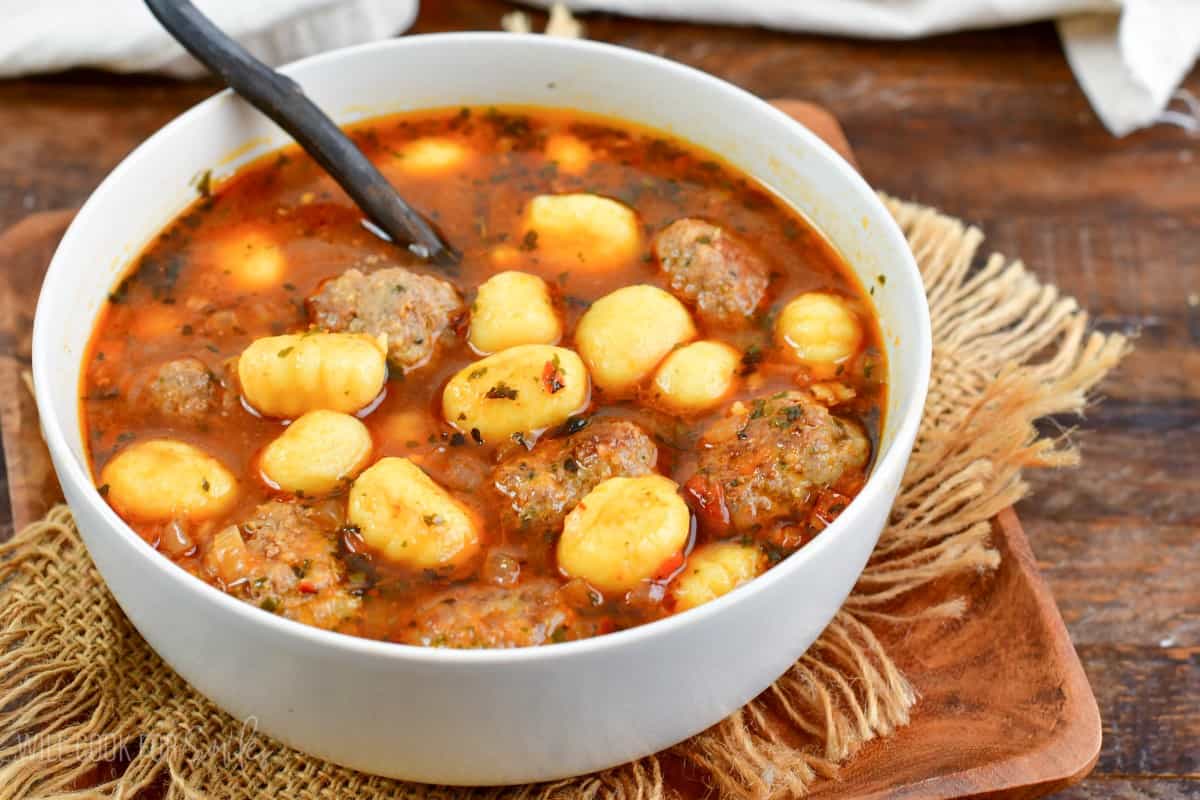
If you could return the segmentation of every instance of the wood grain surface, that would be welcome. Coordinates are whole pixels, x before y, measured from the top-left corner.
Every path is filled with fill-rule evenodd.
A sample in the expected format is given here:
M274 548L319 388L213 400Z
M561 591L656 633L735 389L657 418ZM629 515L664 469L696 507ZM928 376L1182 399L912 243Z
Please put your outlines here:
M1077 427L1085 461L1077 471L1032 476L1034 494L1018 508L1040 568L1056 597L1099 701L1105 736L1096 771L1083 784L1060 794L1065 798L1200 798L1200 460L1200 138L1166 125L1115 140L1098 123L1070 73L1051 24L895 43L840 40L736 28L678 25L590 15L588 36L646 50L707 70L762 96L804 97L829 107L842 122L868 180L895 195L926 202L982 225L996 250L1019 256L1094 312L1099 326L1138 335L1137 349L1084 420L1062 419L1046 427ZM215 91L215 85L77 72L0 84L0 230L34 211L77 206L124 155L174 115ZM417 30L494 29L511 4L496 0L425 3ZM1184 86L1200 95L1200 73L1192 72Z

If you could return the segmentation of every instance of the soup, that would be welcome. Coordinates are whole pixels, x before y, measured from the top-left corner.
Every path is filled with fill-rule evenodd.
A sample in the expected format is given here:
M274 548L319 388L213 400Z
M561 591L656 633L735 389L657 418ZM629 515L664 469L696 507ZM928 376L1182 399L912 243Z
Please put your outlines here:
M152 241L108 298L86 356L80 412L98 491L144 540L191 574L270 613L348 634L424 646L509 648L575 640L641 624L699 606L746 583L820 534L858 493L868 474L885 402L883 351L872 303L840 257L811 225L766 189L709 153L656 131L572 111L520 108L463 108L387 116L350 128L351 136L415 207L422 209L464 257L453 270L428 265L383 238L321 168L294 147L263 158L215 186L202 175L197 202Z

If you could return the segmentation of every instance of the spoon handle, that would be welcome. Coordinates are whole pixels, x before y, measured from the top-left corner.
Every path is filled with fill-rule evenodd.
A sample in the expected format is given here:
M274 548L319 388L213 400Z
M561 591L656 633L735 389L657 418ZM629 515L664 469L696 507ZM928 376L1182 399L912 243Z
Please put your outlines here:
M188 0L145 0L146 5L166 30L198 60L216 74L230 87L287 132L334 178L370 219L395 241L408 243L411 252L436 264L449 267L458 263L460 255L443 241L426 220L403 200L390 183L333 121L310 100L296 82L265 65L217 27Z

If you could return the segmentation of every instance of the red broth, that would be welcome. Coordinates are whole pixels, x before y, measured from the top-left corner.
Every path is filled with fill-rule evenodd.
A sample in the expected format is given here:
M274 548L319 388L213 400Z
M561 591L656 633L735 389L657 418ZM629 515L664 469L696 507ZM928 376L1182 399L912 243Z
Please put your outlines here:
M684 216L709 220L748 244L770 270L766 297L752 317L733 329L696 323L702 338L728 342L742 355L736 390L717 409L691 417L656 410L639 395L611 400L593 391L590 406L566 427L613 416L638 423L657 443L657 470L682 486L695 476L701 436L733 403L810 389L819 379L776 343L772 328L781 306L804 291L838 294L855 311L864 335L855 355L840 365L835 380L854 394L833 409L876 441L885 402L883 351L872 302L843 260L817 230L770 191L711 153L651 129L571 111L524 108L464 108L386 116L353 126L348 132L413 206L424 211L464 256L452 273L420 264L377 236L341 189L295 146L262 158L215 186L202 179L200 197L144 249L100 315L86 357L80 409L93 473L98 477L115 455L139 442L163 437L191 443L222 462L238 478L238 499L226 513L203 522L129 519L140 536L195 576L279 614L297 608L240 584L225 584L206 559L218 531L247 521L263 503L289 503L314 508L329 521L317 550L333 559L336 588L354 598L351 610L328 619L289 615L353 635L410 642L415 610L441 597L471 616L470 625L494 628L475 637L427 636L418 643L457 646L491 646L559 641L637 625L675 612L670 583L688 570L689 554L713 539L751 542L771 565L815 537L862 485L869 463L845 475L780 538L709 523L701 494L683 492L698 515L686 550L633 590L601 592L559 570L554 536L524 537L502 528L497 513L504 501L490 483L494 465L521 443L479 444L441 419L440 395L449 377L480 358L465 342L465 319L428 365L405 374L395 369L376 405L359 414L374 439L374 459L395 455L413 460L480 520L482 546L468 564L451 572L407 569L372 551L345 521L345 490L320 498L288 496L264 483L255 459L284 430L285 422L256 415L240 400L232 365L245 347L258 338L309 328L308 299L328 280L355 266L367 271L396 263L452 282L470 305L479 284L503 268L540 275L550 286L566 332L559 346L572 348L576 322L594 300L634 283L669 287L651 246L657 233ZM607 270L575 269L554 261L520 227L524 206L536 195L584 192L615 199L633 209L641 226L641 251L626 263ZM223 384L224 404L204 419L184 424L147 404L150 385L162 363L185 357L199 359ZM507 639L503 628L530 611L519 589L539 580L560 587L552 599L579 616L574 631L550 626L532 638ZM286 267L278 279L250 291L232 279L230 265L247 236L275 243ZM403 165L403 145L427 136L462 144L470 158L437 175L415 175ZM546 155L547 139L565 134L586 145L590 160L582 170L569 171ZM558 428L542 435L547 441L569 432Z

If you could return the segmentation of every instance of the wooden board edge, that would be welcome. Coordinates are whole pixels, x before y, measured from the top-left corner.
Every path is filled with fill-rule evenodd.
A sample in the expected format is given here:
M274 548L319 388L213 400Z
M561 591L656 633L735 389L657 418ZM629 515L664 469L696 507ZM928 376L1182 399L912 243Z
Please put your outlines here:
M994 520L993 530L1004 539L1005 548L1013 566L1020 572L1028 589L1034 596L1045 624L1050 628L1058 659L1066 670L1068 684L1062 687L1067 701L1062 717L1066 722L1066 728L1039 749L989 766L989 770L1003 770L1025 775L1029 781L1024 790L1011 786L974 795L979 798L1002 797L1006 799L1039 797L1077 784L1090 774L1098 762L1102 744L1102 723L1096 698L1055 600L1039 570L1028 538L1013 506L1001 511Z

